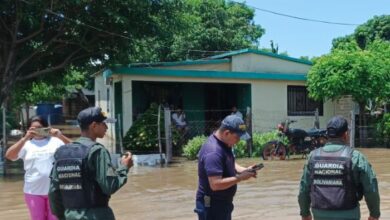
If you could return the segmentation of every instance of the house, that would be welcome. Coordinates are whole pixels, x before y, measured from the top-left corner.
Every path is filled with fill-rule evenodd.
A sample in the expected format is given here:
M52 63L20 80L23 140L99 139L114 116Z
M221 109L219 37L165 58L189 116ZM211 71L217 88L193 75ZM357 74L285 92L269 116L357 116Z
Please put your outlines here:
M120 116L120 120L124 136L131 126L137 115L145 110L151 102L167 103L181 106L186 112L196 110L189 116L191 120L208 121L212 119L221 118L230 112L221 112L217 114L211 110L229 110L233 105L244 111L249 107L252 111L253 130L262 132L273 130L280 121L290 118L298 121L292 126L308 129L313 127L315 108L319 113L320 126L324 127L327 121L340 110L337 103L329 101L323 102L317 102L309 99L305 85L307 73L313 64L309 61L258 50L244 49L210 57L206 59L189 61L137 64L124 65L111 67L101 74L95 76L95 92L96 104L110 115ZM113 145L115 133L112 126L106 138L106 144Z

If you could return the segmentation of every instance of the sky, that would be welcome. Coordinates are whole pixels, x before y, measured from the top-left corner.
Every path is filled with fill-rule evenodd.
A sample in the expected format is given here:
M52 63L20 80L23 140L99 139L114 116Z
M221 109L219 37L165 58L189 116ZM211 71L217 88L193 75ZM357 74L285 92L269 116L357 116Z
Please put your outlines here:
M329 53L332 45L332 41L334 38L352 34L357 26L349 26L319 23L300 20L281 16L261 11L255 9L255 24L261 25L265 29L265 33L260 39L260 48L270 48L270 41L273 40L274 44L277 44L280 52L286 51L290 57L310 56L308 57L319 56ZM379 15L390 14L390 0L324 0L320 1L312 0L245 0L232 0L238 2L245 2L249 6L273 11L298 17L342 23L358 24L362 24L374 16Z

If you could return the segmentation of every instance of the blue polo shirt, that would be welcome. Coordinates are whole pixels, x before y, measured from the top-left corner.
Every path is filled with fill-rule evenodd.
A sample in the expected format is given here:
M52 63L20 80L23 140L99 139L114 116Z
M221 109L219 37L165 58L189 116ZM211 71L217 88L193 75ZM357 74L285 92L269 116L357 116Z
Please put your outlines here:
M235 159L232 152L232 149L224 143L216 138L213 133L206 141L199 152L198 161L198 176L199 178L197 194L196 196L197 200L203 201L203 196L207 195L211 196L213 200L219 200L232 201L237 189L237 184L227 189L218 191L213 191L211 190L208 178L210 176L221 176L224 178L228 177L232 177L236 175L235 166Z

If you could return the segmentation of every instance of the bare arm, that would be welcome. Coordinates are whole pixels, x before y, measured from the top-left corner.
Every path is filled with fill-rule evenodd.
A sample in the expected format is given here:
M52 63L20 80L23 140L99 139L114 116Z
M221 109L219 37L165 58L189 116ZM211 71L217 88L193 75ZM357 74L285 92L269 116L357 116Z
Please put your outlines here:
M230 177L222 178L222 176L212 176L208 177L209 182L210 184L210 188L214 191L224 190L229 188L233 186L239 182L256 176L256 173L254 172L244 171L239 174L233 177Z
M249 168L251 167L249 167L247 168L240 165L236 163L235 164L235 169L237 173L241 173Z
M64 135L62 133L59 129L51 128L50 131L50 135L54 136L58 138L64 142L66 144L72 142L72 140Z
M28 139L29 138L23 137L21 139L14 144L9 148L7 150L5 156L7 159L15 161L18 157L18 155L20 151Z
M36 134L33 128L30 128L27 132L25 136L23 137L9 148L8 148L6 152L5 157L10 160L14 160L18 159L18 155L20 151L26 142L27 141L31 139Z

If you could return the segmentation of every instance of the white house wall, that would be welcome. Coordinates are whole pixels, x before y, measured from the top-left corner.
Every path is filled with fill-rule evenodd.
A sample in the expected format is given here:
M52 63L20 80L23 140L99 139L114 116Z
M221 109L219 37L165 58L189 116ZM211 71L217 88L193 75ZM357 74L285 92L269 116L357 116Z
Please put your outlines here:
M307 129L312 128L314 124L314 116L287 116L287 85L293 85L304 86L305 82L289 81L253 81L251 89L252 97L253 119L253 130L263 132L273 130L275 129L278 123L288 118L296 120L298 121L290 126L293 127ZM323 115L319 117L320 123L320 127L323 128L326 126L326 122L334 115L334 103L325 101Z
M122 79L122 102L123 110L122 108L123 116L123 137L130 128L132 124L132 117L133 119L132 111L133 107L132 96L132 81L131 81L129 76L123 76Z
M103 111L107 113L108 117L115 117L111 114L114 112L113 103L112 101L114 97L114 92L112 85L108 87L105 83L104 78L101 76L96 76L95 79L95 106L101 107ZM99 137L96 141L102 144L111 152L115 152L115 129L114 124L108 124L107 123L108 129L104 138L100 139ZM110 94L109 101L107 101L107 89L108 89L110 90Z
M122 75L123 99L123 119L124 135L132 125L132 88L131 90L132 81L144 81L167 82L180 82L203 83L228 83L251 84L251 91L253 115L253 130L262 132L275 129L277 123L287 118L287 85L300 85L304 86L305 82L287 81L246 80L228 79L191 78L169 77L132 76ZM289 118L299 121L292 126L294 127L299 127L307 129L312 128L314 123L314 116L289 116ZM324 115L319 117L320 119L320 126L325 127L326 123L334 113L334 103L330 102L326 102L324 105Z
M256 54L251 53L242 54L238 55L232 57L232 71L247 72L258 72L281 73L300 73L307 74L311 66L309 65L291 61L279 59L267 56Z
M353 101L352 96L344 96L335 102L337 103L335 110L335 114L337 115L341 115L348 119L352 118L351 117L351 110L355 110L355 114L357 114L359 110L358 105L358 104Z

